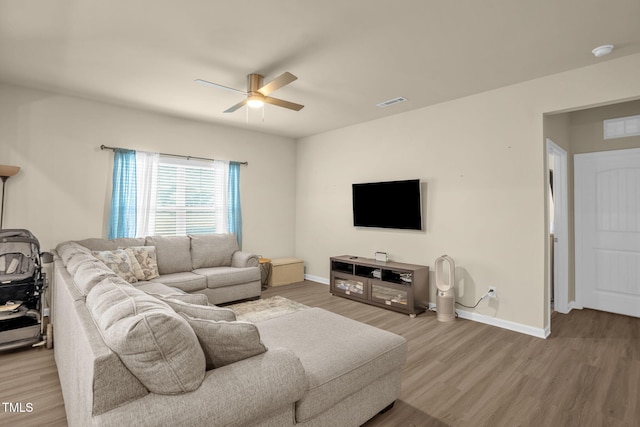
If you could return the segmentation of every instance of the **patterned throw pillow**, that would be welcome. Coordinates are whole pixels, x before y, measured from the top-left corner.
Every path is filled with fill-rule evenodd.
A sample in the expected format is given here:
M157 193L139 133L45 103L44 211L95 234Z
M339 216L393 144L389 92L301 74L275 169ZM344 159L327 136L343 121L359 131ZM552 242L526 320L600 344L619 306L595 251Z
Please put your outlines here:
M133 246L125 249L131 258L136 260L141 268L140 276L136 276L140 280L148 281L159 276L156 249L154 246Z
M267 349L261 341L259 331L253 323L238 321L233 322L205 320L191 317L183 313L180 313L187 321L194 331L205 355L207 370L217 368L264 353Z
M92 251L92 254L101 261L122 278L129 283L138 283L133 264L130 257L125 250L121 249L110 251Z

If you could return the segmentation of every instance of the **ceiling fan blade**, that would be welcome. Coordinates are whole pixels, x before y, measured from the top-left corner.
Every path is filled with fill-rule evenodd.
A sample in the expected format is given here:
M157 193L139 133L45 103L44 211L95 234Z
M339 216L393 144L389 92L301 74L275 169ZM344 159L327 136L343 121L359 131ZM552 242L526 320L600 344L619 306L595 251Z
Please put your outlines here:
M270 97L265 96L264 101L266 103L267 103L281 107L297 111L299 111L305 106L303 105L294 103L276 98Z
M224 113L231 113L246 105L247 101L247 99L245 99L231 107L224 111Z
M201 84L206 85L208 85L227 90L239 93L247 96L247 92L225 86L215 83L200 79L195 79L194 81Z
M280 88L296 80L297 78L296 76L288 72L285 72L270 82L263 86L257 91L266 96Z

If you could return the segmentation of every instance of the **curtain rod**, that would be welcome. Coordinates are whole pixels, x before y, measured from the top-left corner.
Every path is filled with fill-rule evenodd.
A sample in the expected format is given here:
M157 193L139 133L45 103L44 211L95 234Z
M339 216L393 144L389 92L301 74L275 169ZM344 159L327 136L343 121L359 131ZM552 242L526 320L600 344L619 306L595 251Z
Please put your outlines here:
M184 158L188 160L193 159L198 160L213 161L216 159L205 158L201 157L189 156L173 154L163 153L157 153L163 156L166 156L180 158ZM130 149L125 149L118 147L112 147L104 145L101 145L100 148L102 150L110 150L114 151L118 149L123 150L128 150ZM248 164L247 160L243 162L235 162L242 165L248 165Z

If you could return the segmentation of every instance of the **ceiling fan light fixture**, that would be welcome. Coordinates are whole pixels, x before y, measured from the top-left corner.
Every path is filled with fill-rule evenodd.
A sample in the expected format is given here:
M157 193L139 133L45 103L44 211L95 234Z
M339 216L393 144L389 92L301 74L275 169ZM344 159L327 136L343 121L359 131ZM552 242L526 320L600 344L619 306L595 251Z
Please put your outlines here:
M248 100L247 103L248 106L255 109L260 108L264 106L264 102L261 100Z
M264 98L262 95L258 94L252 94L248 97L247 101L247 105L251 108L255 108L254 109L263 107L264 105Z

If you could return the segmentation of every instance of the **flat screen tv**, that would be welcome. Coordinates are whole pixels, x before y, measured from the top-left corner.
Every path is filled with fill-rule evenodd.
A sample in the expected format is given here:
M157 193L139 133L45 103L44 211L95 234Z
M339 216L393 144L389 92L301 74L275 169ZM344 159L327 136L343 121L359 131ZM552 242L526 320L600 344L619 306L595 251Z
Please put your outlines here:
M367 227L418 230L422 230L420 182L417 178L412 180L352 184L353 206L353 219L355 227Z

